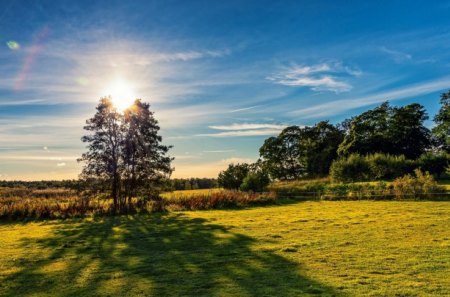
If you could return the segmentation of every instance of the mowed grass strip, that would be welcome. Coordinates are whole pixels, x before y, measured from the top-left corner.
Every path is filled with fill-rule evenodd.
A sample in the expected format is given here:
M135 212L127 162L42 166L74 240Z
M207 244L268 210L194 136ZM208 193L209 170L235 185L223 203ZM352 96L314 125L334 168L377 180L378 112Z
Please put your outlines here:
M284 205L237 210L174 212L160 214L24 223L0 223L0 296L448 296L450 292L450 202L373 202L369 201L309 202L298 203L287 201Z

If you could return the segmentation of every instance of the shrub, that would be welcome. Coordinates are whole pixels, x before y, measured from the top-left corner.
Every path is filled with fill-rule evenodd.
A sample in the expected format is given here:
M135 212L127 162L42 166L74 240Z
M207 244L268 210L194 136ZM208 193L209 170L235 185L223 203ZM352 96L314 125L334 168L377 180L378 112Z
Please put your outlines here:
M230 164L227 169L219 173L218 180L218 184L222 187L226 189L231 189L235 190L239 189L244 179L250 171L248 164L245 163L241 164Z
M441 189L433 178L433 176L428 172L423 173L419 168L414 171L415 176L407 174L394 180L393 183L394 193L397 199L414 198L430 198L433 193L437 193L441 192Z
M418 166L416 161L406 159L403 155L397 156L387 154L377 153L372 155L362 156L355 154L349 156L349 157L336 160L332 165L330 172L332 179L339 182L349 182L373 180L379 180L392 179L412 172Z
M240 190L242 191L246 191L261 192L265 191L270 182L269 176L265 173L261 171L259 172L249 172L245 178L240 186Z
M362 181L369 180L371 172L369 163L366 158L361 156L358 154L351 154L349 157L345 158L338 159L333 162L330 169L330 174L331 178L335 181L345 182L349 182Z
M440 153L428 152L423 154L422 154L418 160L417 161L418 165L421 169L439 177L445 172L449 164L449 158L447 154L445 153Z

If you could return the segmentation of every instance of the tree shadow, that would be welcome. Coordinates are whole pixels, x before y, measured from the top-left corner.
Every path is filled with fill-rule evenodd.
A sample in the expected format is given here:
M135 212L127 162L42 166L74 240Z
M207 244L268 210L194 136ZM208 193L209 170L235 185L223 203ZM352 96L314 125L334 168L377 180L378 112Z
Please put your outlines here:
M36 247L46 251L37 259L23 259L16 264L17 270L4 278L0 291L0 295L5 296L55 295L60 296L312 296L341 296L334 289L301 275L301 266L269 250L256 249L258 242L253 238L233 232L226 227L209 223L204 219L191 219L180 213L151 215L107 217L94 219L90 221L83 220L73 224L69 221L53 221L45 224L55 224L55 234L51 237L39 239L25 239L22 243L24 247Z

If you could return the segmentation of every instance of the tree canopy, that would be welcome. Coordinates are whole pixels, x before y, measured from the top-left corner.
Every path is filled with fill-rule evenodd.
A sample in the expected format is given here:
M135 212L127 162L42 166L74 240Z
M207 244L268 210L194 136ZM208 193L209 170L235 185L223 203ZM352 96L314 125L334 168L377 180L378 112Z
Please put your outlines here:
M139 100L122 113L118 112L108 96L101 99L96 109L97 111L93 117L87 120L84 129L92 133L82 137L82 141L86 143L88 151L78 160L85 163L80 177L84 180L91 180L90 185L99 184L110 190L113 201L114 211L120 211L131 206L131 197L147 198L153 196L158 184L162 184L162 180L170 175L172 171L170 164L172 160L167 154L170 147L161 144L162 138L157 134L160 128L150 109L150 105Z
M441 94L440 102L441 106L439 112L435 115L434 120L436 126L432 130L433 134L438 142L438 145L442 147L446 151L450 153L450 90L445 93Z
M424 121L428 119L428 116L422 105L416 103L407 105L402 107L391 107L387 101L379 106L371 110L365 112L355 117L351 122L349 131L340 145L338 149L338 154L344 156L354 153L364 154L379 153L383 153L395 155L403 155L408 158L415 159L431 147L430 132L424 125Z

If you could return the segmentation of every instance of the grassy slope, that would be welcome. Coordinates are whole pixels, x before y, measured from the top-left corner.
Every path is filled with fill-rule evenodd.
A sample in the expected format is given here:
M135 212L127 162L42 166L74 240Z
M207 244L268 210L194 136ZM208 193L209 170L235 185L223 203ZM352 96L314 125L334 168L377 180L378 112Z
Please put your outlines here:
M173 213L145 216L40 222L22 224L6 223L0 224L0 296L89 296L147 296L306 296L445 296L450 294L450 202L378 202L360 201L356 202L308 202L242 210L203 211Z

